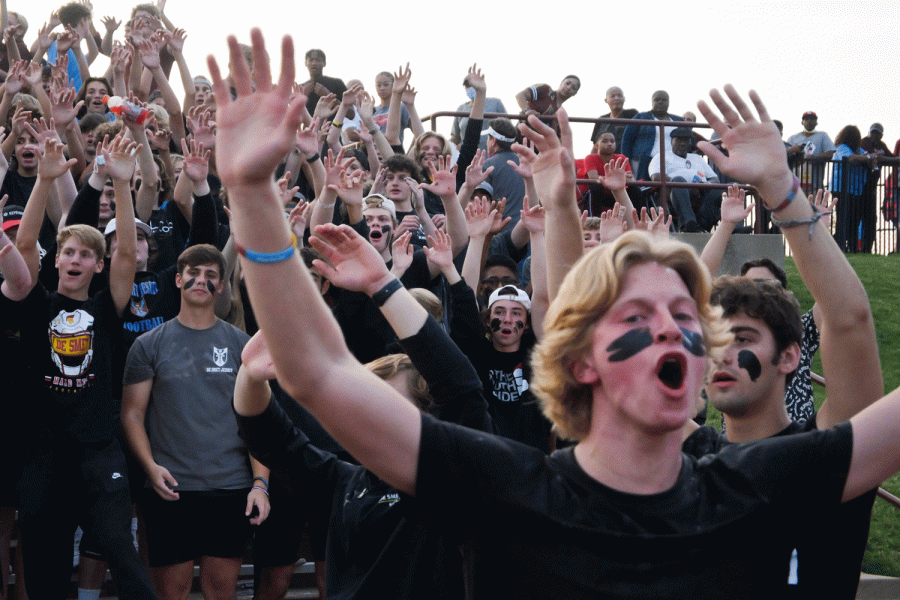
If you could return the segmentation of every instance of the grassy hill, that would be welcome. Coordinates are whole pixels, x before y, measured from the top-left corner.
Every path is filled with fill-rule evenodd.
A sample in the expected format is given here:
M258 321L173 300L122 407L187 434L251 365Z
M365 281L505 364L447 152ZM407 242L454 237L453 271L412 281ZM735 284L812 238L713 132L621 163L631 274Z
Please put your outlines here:
M848 258L867 290L873 312L886 393L900 387L900 256L849 255ZM868 547L863 566L863 572L900 577L900 508L896 508L877 497L873 510ZM803 284L793 261L788 257L785 266L790 288L796 295L804 312L812 307L812 297ZM900 498L900 476L895 476L881 485L889 492ZM816 408L825 400L825 389L815 385ZM720 421L720 415L710 406L707 423L717 425ZM822 374L821 362L817 353L812 369L816 373Z

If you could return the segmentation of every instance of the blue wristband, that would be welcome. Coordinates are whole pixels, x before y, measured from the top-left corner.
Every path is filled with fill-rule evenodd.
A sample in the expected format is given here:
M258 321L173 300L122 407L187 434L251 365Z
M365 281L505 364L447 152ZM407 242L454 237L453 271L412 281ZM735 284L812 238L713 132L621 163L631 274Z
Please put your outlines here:
M267 254L239 248L240 253L249 261L262 264L270 264L282 262L291 258L296 251L296 247L292 244L287 248L278 252Z

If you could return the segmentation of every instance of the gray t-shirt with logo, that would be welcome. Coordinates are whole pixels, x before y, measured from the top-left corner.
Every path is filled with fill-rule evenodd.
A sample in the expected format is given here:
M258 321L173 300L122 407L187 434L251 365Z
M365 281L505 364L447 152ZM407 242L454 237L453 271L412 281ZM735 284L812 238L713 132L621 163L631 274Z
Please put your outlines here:
M242 350L249 338L244 332L220 320L212 327L202 330L192 329L173 319L139 337L129 351L124 376L125 386L153 379L151 395L146 418L146 427L154 460L168 469L178 483L176 491L201 491L249 488L253 482L247 450L239 436L232 408L232 398Z

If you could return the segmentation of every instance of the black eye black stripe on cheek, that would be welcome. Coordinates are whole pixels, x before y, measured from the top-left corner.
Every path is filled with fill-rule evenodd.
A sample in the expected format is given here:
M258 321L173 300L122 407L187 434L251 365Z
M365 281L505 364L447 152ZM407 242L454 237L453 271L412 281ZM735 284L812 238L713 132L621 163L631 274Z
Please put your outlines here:
M634 329L624 334L612 342L605 350L611 353L609 357L610 362L618 362L623 361L635 355L639 352L651 346L653 342L652 336L648 328L642 328L638 329Z
M688 351L696 356L703 356L705 353L705 349L703 343L703 337L701 333L691 331L684 328L680 328L683 335L683 344Z
M738 354L738 367L747 371L752 381L756 381L761 373L761 364L757 356L752 351L746 350L741 350Z

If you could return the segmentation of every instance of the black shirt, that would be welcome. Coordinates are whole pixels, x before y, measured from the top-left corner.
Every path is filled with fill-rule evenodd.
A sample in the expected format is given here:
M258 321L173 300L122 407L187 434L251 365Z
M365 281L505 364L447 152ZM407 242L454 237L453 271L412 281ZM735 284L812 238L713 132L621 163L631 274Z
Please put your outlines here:
M548 455L514 442L423 417L414 506L425 523L464 544L470 598L500 598L716 599L773 598L783 592L791 549L783 538L795 520L796 507L814 503L833 506L840 502L852 454L852 432L848 423L829 430L729 446L719 453L696 459L683 454L681 472L674 487L659 494L635 495L611 489L586 474L576 462L572 447Z

